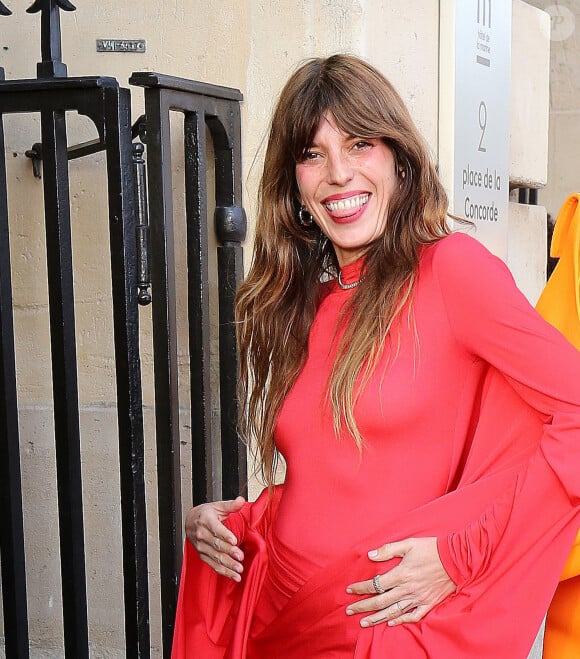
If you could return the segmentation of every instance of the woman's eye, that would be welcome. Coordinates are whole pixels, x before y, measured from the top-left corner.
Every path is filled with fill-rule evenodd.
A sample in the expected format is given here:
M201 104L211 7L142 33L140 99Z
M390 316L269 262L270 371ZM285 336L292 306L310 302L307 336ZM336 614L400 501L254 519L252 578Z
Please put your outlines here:
M316 160L319 156L320 155L316 152L311 150L306 150L308 151L305 151L301 158L299 162L309 162Z
M372 147L373 146L371 142L364 140L359 140L354 143L353 148L353 149L358 150L364 150Z

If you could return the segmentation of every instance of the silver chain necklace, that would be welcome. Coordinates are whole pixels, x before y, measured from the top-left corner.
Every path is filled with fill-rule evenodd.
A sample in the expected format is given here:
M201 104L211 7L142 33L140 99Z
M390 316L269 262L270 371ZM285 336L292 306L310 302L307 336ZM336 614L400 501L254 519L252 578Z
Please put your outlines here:
M341 271L339 271L338 275L337 280L339 287L343 290L348 290L352 289L356 287L360 284L360 282L364 280L364 277L356 281L347 284L343 283L341 275Z

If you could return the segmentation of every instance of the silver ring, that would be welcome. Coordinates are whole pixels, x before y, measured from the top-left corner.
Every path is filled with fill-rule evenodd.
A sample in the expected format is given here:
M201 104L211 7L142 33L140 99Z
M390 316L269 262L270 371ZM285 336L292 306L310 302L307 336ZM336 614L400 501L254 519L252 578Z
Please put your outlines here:
M221 551L220 547L220 543L219 538L215 537L213 544L215 549L218 551Z
M403 607L400 601L397 601L396 604L399 610L399 612L403 612L406 607Z
M388 591L380 586L379 577L382 576L378 574L373 577L372 582L373 587L377 594L383 594Z

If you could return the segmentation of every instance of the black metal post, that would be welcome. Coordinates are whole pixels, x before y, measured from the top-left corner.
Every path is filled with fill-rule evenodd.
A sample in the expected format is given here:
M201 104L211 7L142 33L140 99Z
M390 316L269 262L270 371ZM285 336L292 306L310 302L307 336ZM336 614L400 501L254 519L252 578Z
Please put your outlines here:
M209 439L211 435L211 405L212 395L210 383L210 316L209 283L206 172L206 140L204 114L198 113L186 113L184 124L185 154L185 179L188 273L188 296L191 408L192 442L192 501L194 506L207 501L210 495L211 479L211 454L209 448Z
M206 501L211 485L211 406L209 344L209 278L207 260L207 187L205 164L205 125L209 126L216 153L216 202L218 206L241 205L241 177L239 107L242 95L236 90L154 73L133 73L129 83L145 87L146 103L152 274L158 461L160 534L160 546L166 550L161 557L163 634L164 656L169 658L181 555L181 518L179 444L175 335L174 264L173 216L171 171L169 109L185 114L185 155L189 333L192 430L193 488L194 503ZM238 242L245 230L233 234L226 231L223 255L217 254L220 267L219 287L228 289L225 294L220 293L220 368L222 449L226 454L225 462L231 482L223 490L239 492L245 483L245 448L238 442L235 430L237 419L235 337L233 318L233 292L241 276L241 250Z
M51 343L59 516L65 650L67 657L77 659L88 658L88 634L83 520L80 442L73 279L70 216L67 146L65 115L64 110L44 110L41 115L44 173L44 189L50 317Z
M123 551L126 657L130 659L147 659L150 655L149 599L148 584L147 538L141 377L139 347L139 325L137 291L137 259L135 191L131 138L130 93L116 84L104 88L104 111L108 178L109 216L116 368Z
M237 430L239 409L237 397L237 371L238 359L235 328L234 303L236 290L243 277L243 254L241 243L246 237L246 219L244 211L240 206L224 207L216 207L215 219L216 231L220 244L218 249L219 297L219 309L220 327L219 344L220 364L227 364L227 368L220 369L221 450L222 454L222 498L227 499L235 498L242 490L247 481L246 448L240 441Z
M215 229L219 242L218 253L219 305L220 330L219 334L222 479L222 498L227 499L235 498L247 483L246 448L240 440L237 430L239 411L237 396L237 381L238 363L234 311L236 290L243 277L243 252L240 243L245 240L247 227L245 212L242 206L241 183L241 125L239 104L230 104L214 118L208 119L216 151L216 198Z
M158 91L147 89L145 93L145 109L147 121L148 182L150 215L151 275L152 289L154 293L152 306L153 328L158 487L159 536L163 657L170 657L176 607L178 579L182 556L181 529L181 482L180 459L177 339L175 284L175 245L174 241L169 108Z
M26 659L29 655L24 536L21 485L21 477L15 355L15 342L13 320L11 270L6 171L4 148L3 120L0 114L0 389L2 393L0 397L0 550L3 600L5 647L7 657ZM0 68L0 80L4 80L4 71Z

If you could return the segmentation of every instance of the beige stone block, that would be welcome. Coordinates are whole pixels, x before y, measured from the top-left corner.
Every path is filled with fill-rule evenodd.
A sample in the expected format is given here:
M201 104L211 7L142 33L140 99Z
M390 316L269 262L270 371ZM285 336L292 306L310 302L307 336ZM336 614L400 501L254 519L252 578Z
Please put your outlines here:
M361 52L390 79L402 96L419 128L435 154L438 140L438 67L439 45L438 25L439 17L439 3L420 0L381 0L364 2L363 18L364 22L362 38Z
M76 13L60 12L63 38L63 61L67 64L69 75L112 75L125 84L132 71L151 70L232 86L243 75L251 48L251 41L247 38L252 10L250 0L220 0L210 3L200 3L195 0L176 0L172 2L130 4L118 3L113 0L103 0L97 3L78 4ZM24 44L28 44L27 57L6 57L6 73L9 78L35 77L40 50L29 45L39 43L40 25L39 16L26 14L20 7L15 7L4 40L9 53L21 53ZM142 38L147 41L147 50L144 54L126 53L96 53L96 41L100 38L135 39Z
M52 380L48 306L37 307L31 305L14 309L15 353L19 403L23 405L42 404L46 405L52 398Z
M524 205L510 202L509 207L508 244L507 263L514 276L516 283L529 300L531 304L535 304L546 282L547 243L546 232L546 209L541 206Z
M540 201L555 219L563 203L570 194L580 192L580 179L578 175L578 155L580 151L580 91L579 89L577 110L573 111L555 111L551 113L550 124L549 173L547 186L540 191Z
M550 106L552 112L573 111L577 110L580 90L580 42L578 30L580 23L580 3L576 0L527 0L529 4L545 11L550 15L551 23L551 60L550 81L551 89Z
M548 14L520 0L513 0L510 116L510 184L520 187L540 187L546 183L547 175L550 61L550 20Z
M290 73L308 57L329 55L339 51L359 52L364 3L358 0L341 0L337 2L326 0L299 0L291 5L270 0L252 0L249 33L251 52L248 62L245 83L241 86L245 99L242 107L244 187L244 204L248 213L249 225L248 255L251 247L256 206L256 192L261 172L270 118L278 96ZM249 257L246 261L246 269L249 263Z

